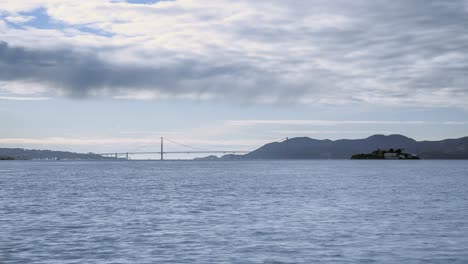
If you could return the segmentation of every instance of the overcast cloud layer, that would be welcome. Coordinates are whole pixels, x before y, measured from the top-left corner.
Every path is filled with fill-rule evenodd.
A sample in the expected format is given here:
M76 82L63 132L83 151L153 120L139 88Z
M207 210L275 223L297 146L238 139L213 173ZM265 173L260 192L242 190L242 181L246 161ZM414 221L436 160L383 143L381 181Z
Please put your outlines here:
M153 4L133 4L122 1L100 0L73 1L59 0L0 0L0 90L14 95L35 94L39 96L65 96L84 98L97 96L136 99L182 98L200 100L224 99L256 103L293 102L335 104L362 102L381 104L466 107L468 97L468 1L396 0L392 1L374 0L289 1L211 0L184 0L157 2Z

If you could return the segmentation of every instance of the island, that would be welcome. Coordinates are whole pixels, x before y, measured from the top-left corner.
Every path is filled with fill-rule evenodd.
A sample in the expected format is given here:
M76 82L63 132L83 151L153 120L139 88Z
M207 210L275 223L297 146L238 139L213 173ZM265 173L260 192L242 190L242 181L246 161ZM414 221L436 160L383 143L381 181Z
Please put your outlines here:
M352 156L351 159L369 159L378 160L376 159L383 160L418 160L420 159L418 155L403 152L404 149L394 149L393 148L386 150L378 149L368 154L360 153L362 154L357 154Z

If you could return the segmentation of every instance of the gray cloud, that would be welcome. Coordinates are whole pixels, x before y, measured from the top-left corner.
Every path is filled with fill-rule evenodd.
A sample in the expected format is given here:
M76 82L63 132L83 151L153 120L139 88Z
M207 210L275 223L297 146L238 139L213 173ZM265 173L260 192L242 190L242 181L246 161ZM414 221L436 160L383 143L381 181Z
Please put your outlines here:
M66 95L76 98L83 98L95 95L114 95L131 91L155 91L169 95L193 94L197 95L210 94L216 97L225 97L234 96L240 99L248 93L253 99L264 94L266 89L280 93L283 86L277 78L250 65L237 62L222 62L214 63L202 62L191 59L180 59L158 66L148 66L112 63L98 58L95 54L67 49L57 50L42 50L13 47L5 42L0 42L0 79L4 81L24 81L41 83L53 87ZM292 88L289 97L299 96L303 91L294 92Z
M28 49L20 47L12 47L5 42L0 42L0 79L8 81L23 81L44 83L60 89L70 96L77 97L86 97L97 91L110 89L115 91L131 89L160 89L170 93L177 93L188 92L182 82L193 80L202 80L230 74L236 71L236 66L225 65L219 66L213 65L207 67L195 61L189 60L178 61L163 67L156 67L132 65L124 65L107 62L98 58L94 54L65 49L52 51Z
M26 81L42 83L73 97L84 97L96 95L115 95L137 91L151 91L176 96L188 94L197 95L207 94L215 98L232 98L244 101L258 101L323 103L360 102L452 106L464 106L468 95L468 15L465 1L425 0L394 0L319 1L299 0L293 4L282 1L247 2L252 8L261 10L272 5L283 12L242 19L231 24L213 23L212 30L232 43L194 43L204 46L204 55L194 55L183 50L162 51L156 50L148 56L149 64L112 62L112 56L100 56L102 51L82 52L78 49L47 50L31 47L13 47L5 42L0 42L0 79L4 81ZM206 23L218 18L201 14L200 18ZM120 50L116 49L106 54L117 54Z

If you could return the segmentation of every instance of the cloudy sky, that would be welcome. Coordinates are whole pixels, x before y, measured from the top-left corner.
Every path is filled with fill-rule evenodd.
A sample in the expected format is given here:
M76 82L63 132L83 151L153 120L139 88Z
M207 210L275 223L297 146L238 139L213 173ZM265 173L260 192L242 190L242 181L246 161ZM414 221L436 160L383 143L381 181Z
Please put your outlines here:
M251 149L263 143L288 137L307 136L318 138L360 138L375 134L404 134L420 141L468 136L468 0L329 0L325 1L305 0L282 1L276 0L176 0L172 1L116 0L0 0L0 147L46 148L96 152L150 150L157 149L158 138L162 136L187 144L210 149Z

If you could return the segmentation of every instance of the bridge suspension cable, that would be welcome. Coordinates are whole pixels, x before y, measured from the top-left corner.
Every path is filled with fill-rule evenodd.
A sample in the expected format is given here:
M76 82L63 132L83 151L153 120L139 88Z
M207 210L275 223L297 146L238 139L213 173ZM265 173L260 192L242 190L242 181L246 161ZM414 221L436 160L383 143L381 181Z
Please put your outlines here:
M161 137L161 147L160 151L149 151L127 152L103 153L99 155L105 156L109 156L117 158L120 156L124 156L127 159L129 159L130 155L147 155L156 154L160 155L160 159L164 161L164 154L216 154L214 153L223 154L246 154L252 151L232 150L210 150L192 146L172 140L167 138ZM164 140L180 146L191 149L191 151L185 151L181 150L177 151L164 151ZM281 138L278 142L286 141L288 140L287 136L286 138Z
M165 137L163 139L166 141L168 141L175 144L185 147L196 150L201 151L211 151L209 150L203 149L191 146L181 143L174 141Z

